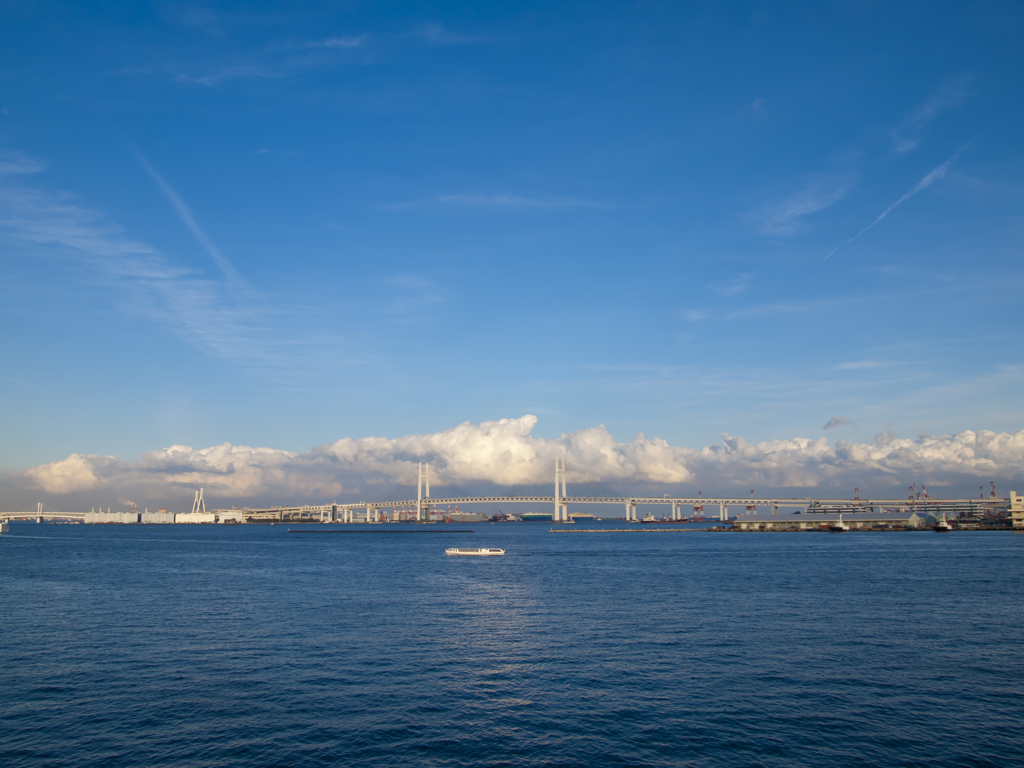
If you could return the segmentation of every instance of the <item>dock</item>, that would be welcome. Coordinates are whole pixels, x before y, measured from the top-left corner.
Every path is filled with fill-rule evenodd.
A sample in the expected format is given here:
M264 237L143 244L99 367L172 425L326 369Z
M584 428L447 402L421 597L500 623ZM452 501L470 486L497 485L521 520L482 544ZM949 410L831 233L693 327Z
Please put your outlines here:
M648 533L655 532L703 532L716 530L712 528L613 528L591 529L549 529L549 532L556 533L617 533L640 532Z

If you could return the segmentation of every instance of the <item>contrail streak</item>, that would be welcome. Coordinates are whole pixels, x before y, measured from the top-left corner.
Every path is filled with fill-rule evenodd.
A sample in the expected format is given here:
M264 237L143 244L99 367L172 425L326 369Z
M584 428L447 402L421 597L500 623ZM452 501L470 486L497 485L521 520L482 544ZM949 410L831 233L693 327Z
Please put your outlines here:
M136 154L140 162L172 204L182 221L214 261L225 277L230 282L240 286L246 284L243 279L196 222L191 211L166 180L146 159L137 149Z
M873 222L855 235L828 253L819 263L822 263L839 250L857 239L880 222L897 207L906 201L945 176L951 163L969 146L965 145L946 161L934 169L908 192L882 212Z

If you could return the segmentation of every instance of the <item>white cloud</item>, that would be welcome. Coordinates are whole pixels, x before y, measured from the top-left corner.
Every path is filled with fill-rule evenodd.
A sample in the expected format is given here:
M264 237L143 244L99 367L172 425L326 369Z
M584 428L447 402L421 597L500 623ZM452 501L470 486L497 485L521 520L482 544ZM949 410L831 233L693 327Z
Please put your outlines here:
M118 306L147 319L181 339L216 356L254 363L273 361L275 345L266 332L266 319L252 309L259 299L196 224L191 212L167 183L150 167L146 166L183 221L218 266L222 274L211 276L179 265L143 241L134 238L102 214L82 204L72 193L47 190L32 177L43 170L42 164L15 153L0 154L0 231L19 253L31 244L64 264L85 268L69 273L118 292Z
M920 132L940 114L946 110L960 106L967 100L968 77L961 77L947 82L928 98L908 113L900 124L889 131L894 151L901 153L910 151L916 148L920 142Z
M864 360L862 361L853 361L840 364L833 367L837 370L858 370L882 367L891 364L870 360Z
M39 162L20 153L12 151L0 152L0 177L37 173L43 170L44 166Z
M475 45L487 43L490 39L482 36L451 32L439 23L427 21L421 24L409 33L408 37L421 40L430 45Z
M388 210L402 210L427 207L440 208L466 207L487 208L502 210L521 210L528 209L547 210L581 208L609 208L606 203L572 197L547 195L532 197L508 193L462 193L444 195L401 203L390 204L383 207Z
M253 78L269 79L283 77L285 73L268 67L249 64L237 64L224 66L200 75L194 75L183 73L178 74L173 78L177 82L187 83L211 87L219 85L224 82L236 79Z
M896 208L905 202L947 175L949 166L969 145L965 145L956 152L946 161L935 168L919 181L914 187L886 209L871 223L844 243L836 247L825 256L822 262L828 259L837 251L856 240L880 222Z
M749 286L750 279L754 276L753 273L744 273L734 279L726 281L713 281L707 284L707 288L721 297L726 297L738 294L746 290Z
M998 479L1020 478L1024 469L1024 430L1014 433L974 432L904 439L885 432L871 444L796 438L749 443L742 437L723 434L722 442L699 449L674 446L659 438L646 438L641 432L628 442L618 442L604 426L591 427L549 439L532 436L537 417L528 415L519 418L463 424L439 432L398 437L345 438L303 453L225 444L203 449L175 446L143 454L138 461L78 454L21 472L5 474L4 483L31 487L50 494L92 492L103 488L155 498L199 487L225 503L258 498L266 503L298 499L374 499L392 482L414 469L417 462L428 462L462 485L511 485L522 481L559 455L611 485L621 488L692 485L707 489L795 487L875 483L889 486L911 480Z
M118 458L111 456L103 456L72 454L68 458L30 469L23 473L34 485L47 493L62 494L85 490L91 490L105 484L106 478L101 477L102 472L117 464Z
M691 464L697 476L712 476L721 481L740 481L763 484L769 487L802 487L870 481L889 486L902 479L938 477L963 480L964 476L984 478L1007 478L1020 477L1024 468L1024 430L1014 433L1002 433L965 431L955 435L923 436L915 440L894 438L891 434L882 435L873 445L839 441L831 447L825 438L814 440L803 438L769 441L751 445L741 437L724 436L722 444L703 449Z
M814 178L797 191L783 198L767 204L758 211L747 216L747 220L756 225L761 232L772 235L791 236L806 228L806 223L802 220L809 215L830 207L845 197L848 192L857 182L857 176L852 173L838 176L825 176Z
M837 416L832 418L824 425L823 430L827 431L841 426L848 425L856 426L847 416Z
M140 162L162 192L166 196L182 222L209 255L230 283L244 286L244 282L227 259L219 249L199 226L191 210L167 181L148 161L141 153L137 152L137 156Z
M333 37L318 41L306 43L306 47L315 48L343 49L348 48L355 48L363 46L370 37L366 34L362 34L355 36L349 36Z
M799 305L793 304L762 304L749 307L731 312L726 316L730 319L745 319L753 317L759 317L782 314L788 314L796 312L807 311L813 309L812 302L805 302Z

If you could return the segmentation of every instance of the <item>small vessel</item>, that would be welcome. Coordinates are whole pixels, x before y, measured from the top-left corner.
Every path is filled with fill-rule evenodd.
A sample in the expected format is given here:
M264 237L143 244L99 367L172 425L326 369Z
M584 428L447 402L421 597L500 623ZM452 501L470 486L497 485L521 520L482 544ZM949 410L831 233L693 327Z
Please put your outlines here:
M658 519L652 518L649 514L639 522L643 523L670 524L683 524L688 523L691 521L684 517L678 520L666 519Z
M844 523L842 519L842 514L840 514L837 522L829 527L829 530L835 532L846 532L850 530L849 526Z
M505 554L505 550L497 548L447 548L444 553L448 556L501 556Z
M934 530L937 532L948 532L953 530L952 526L948 523L945 517L944 513L940 521L935 525Z
M500 510L496 510L496 513L490 517L490 522L494 523L497 522L516 522L520 520L514 514L506 513L502 513Z
M639 522L644 523L651 523L660 522L653 517L650 513L649 513L644 516L644 518Z
M5 520L0 520L0 534L9 533L10 529L8 520L4 519Z

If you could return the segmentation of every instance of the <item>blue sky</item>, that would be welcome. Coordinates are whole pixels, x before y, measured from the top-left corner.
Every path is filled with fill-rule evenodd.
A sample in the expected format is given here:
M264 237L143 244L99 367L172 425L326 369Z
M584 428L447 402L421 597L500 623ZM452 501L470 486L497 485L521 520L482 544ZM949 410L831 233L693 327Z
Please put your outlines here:
M871 443L876 434L917 435L1023 429L1021 336L1024 164L1021 149L1024 7L1016 3L425 3L65 4L8 2L0 13L0 423L0 470L19 471L77 453L131 457L170 445L252 445L300 452L344 438L432 433L463 423L537 415L533 436L550 438L603 424L621 442L641 432L696 449L739 434L752 443L798 437Z

